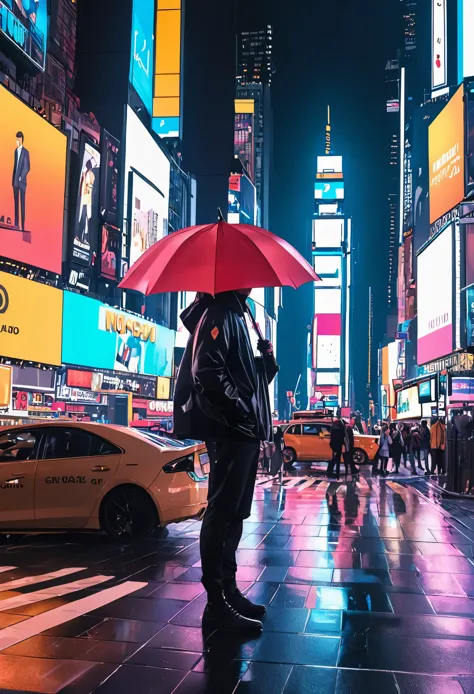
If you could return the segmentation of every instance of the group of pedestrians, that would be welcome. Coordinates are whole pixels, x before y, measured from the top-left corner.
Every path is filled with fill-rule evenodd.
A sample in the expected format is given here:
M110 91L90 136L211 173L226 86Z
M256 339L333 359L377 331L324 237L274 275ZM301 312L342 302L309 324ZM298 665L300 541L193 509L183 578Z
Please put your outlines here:
M340 476L340 471L341 457L344 461L346 477L350 472L354 475L358 474L359 470L354 462L354 435L352 427L340 418L336 418L331 426L330 439L330 447L333 453L332 458L328 464L327 473L327 477L333 478L335 473L337 480Z
M411 427L406 423L399 423L383 424L381 428L378 456L374 462L373 472L386 476L388 472L388 465L390 458L392 462L392 473L398 473L402 459L406 469L410 463L412 474L417 474L417 466L427 475L434 474L443 474L445 470L444 455L446 444L446 429L443 421L438 418L433 418L430 429L426 420L422 420L420 424Z

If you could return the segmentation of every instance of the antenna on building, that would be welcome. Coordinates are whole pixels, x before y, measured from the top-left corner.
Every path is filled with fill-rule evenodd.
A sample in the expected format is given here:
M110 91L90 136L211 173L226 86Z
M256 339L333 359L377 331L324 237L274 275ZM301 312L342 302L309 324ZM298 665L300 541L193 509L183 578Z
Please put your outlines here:
M328 104L327 111L327 118L326 133L325 137L326 141L325 150L325 154L328 155L331 153L331 132L330 111L330 107Z

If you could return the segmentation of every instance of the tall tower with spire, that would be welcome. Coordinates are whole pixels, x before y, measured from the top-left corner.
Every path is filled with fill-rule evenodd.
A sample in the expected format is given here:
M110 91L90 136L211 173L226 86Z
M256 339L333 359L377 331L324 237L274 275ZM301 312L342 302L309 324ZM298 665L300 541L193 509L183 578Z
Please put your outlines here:
M328 105L324 154L317 157L316 179L314 183L314 210L312 222L312 249L313 265L321 281L314 284L314 311L308 359L308 390L309 406L314 409L329 407L335 410L339 408L351 408L353 403L350 355L351 321L351 219L345 216L345 186L343 170L343 157L334 153L332 148L331 113Z

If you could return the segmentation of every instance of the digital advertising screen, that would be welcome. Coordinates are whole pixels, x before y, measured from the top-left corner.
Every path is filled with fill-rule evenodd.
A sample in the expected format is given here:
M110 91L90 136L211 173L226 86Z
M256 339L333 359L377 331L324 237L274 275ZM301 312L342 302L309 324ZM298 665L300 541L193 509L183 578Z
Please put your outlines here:
M45 68L47 41L48 18L47 9L47 0L1 0L0 5L0 32L5 36L27 56L30 61L43 71Z
M337 156L330 155L326 156L317 156L317 173L342 173L342 156Z
M0 86L0 110L1 116L0 139L0 255L5 255L11 259L60 274L62 269L62 257L67 140L65 136L6 89Z
M344 200L344 182L333 182L315 181L315 199L320 200L326 200L330 201L337 200Z
M175 332L138 316L118 310L99 301L80 294L64 291L62 359L63 363L100 369L113 370L135 374L172 377Z
M330 385L335 386L340 386L340 374L339 370L337 371L327 371L329 372L321 371L316 371L316 386L328 386Z
M343 239L344 229L344 220L340 219L313 219L313 242L317 248L336 248L340 247Z
M116 229L104 224L101 229L101 250L100 273L102 277L115 281L119 281L119 273L121 254L121 233Z
M316 255L314 258L314 267L316 272L322 281L318 283L318 287L342 287L342 256L338 255Z
M446 6L447 0L431 0L432 14L431 58L432 62L432 89L438 89L447 85L447 29Z
M436 401L436 379L433 378L426 381L423 381L418 384L419 400L420 403L423 404L431 403Z
M422 416L421 406L419 402L417 385L401 390L396 393L397 403L397 419L416 419Z
M234 155L237 155L252 179L254 174L253 168L254 158L254 138L253 134L254 122L254 117L253 113L236 113L234 125Z
M118 192L118 181L120 162L120 142L106 131L103 129L101 137L101 154L102 158L101 165L101 180L100 213L102 218L108 223L116 225L118 221L117 216Z
M128 245L131 239L131 223L133 219L133 212L128 209L129 199L130 172L134 171L146 179L160 192L162 214L166 216L163 225L167 231L168 217L170 178L170 161L131 108L127 107L125 138L124 202L124 228L127 232L124 237L126 243L122 255L122 266L124 260L129 254Z
M164 195L136 173L131 173L132 180L131 189L131 231L130 254L130 265L134 264L149 247L164 237L167 232L167 220L168 210L164 205Z
M470 377L452 377L451 382L451 388L450 401L467 402L474 402L474 378Z
M417 298L418 320L418 338L417 349L419 366L451 353L453 349L453 224L440 233L417 257Z
M429 125L429 173L430 223L434 222L461 202L465 194L465 182L464 147L465 143L464 126L464 88L462 84L448 103L434 121Z
M7 273L0 272L0 354L4 357L53 365L61 365L61 331L63 294L61 290Z
M231 224L240 224L240 212L241 208L240 193L241 181L242 175L238 174L234 174L229 177L228 198L227 221Z
M318 206L318 214L321 215L337 215L338 213L339 207L337 203L320 203Z
M152 113L154 58L154 25L155 5L154 0L133 0L132 17L132 31L130 73L130 81L140 97L149 113Z
M173 0L171 4L168 0L157 0L156 25L156 45L155 68L153 102L153 116L152 127L160 137L180 137L181 87L182 0Z
M80 155L81 159L81 166L78 191L72 255L74 261L81 265L90 266L92 262L92 256L95 252L98 244L99 209L100 173L101 157L99 149L84 139L81 145Z
M256 195L256 191L255 187L248 177L242 174L240 182L240 222L243 224L255 224Z
M337 288L318 288L316 285L315 289L315 312L318 314L341 314L342 306L342 298L341 289ZM319 281L317 285L320 285Z
M335 370L340 369L341 363L341 340L340 336L330 335L318 335L317 346L317 369L328 369Z

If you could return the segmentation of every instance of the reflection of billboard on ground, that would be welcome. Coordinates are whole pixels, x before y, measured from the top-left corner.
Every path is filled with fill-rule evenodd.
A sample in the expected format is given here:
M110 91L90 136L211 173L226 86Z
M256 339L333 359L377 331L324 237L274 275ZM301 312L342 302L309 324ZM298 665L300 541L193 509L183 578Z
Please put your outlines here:
M322 200L340 200L344 199L344 182L333 182L315 181L315 199Z
M167 233L167 224L166 220L167 212L164 208L164 197L156 188L152 186L136 173L132 173L133 182L131 192L131 231L130 254L130 265L134 264L146 250Z
M418 256L417 289L418 333L418 364L424 364L451 353L453 349L453 225L451 224L428 245Z
M0 4L0 31L5 36L16 46L36 65L43 71L45 67L48 19L47 10L47 0L2 0Z
M83 140L81 150L81 168L80 173L72 254L73 260L82 265L90 266L93 254L96 250L98 243L100 170L101 158L99 150L89 142Z
M154 17L154 0L133 0L130 75L130 81L150 114L152 110L153 69L154 49L154 37L153 33Z
M0 255L57 273L61 273L67 139L64 135L4 88L0 86L0 110L1 116L0 139Z
M430 182L429 186L430 208L430 223L434 222L457 205L463 200L465 192L464 169L464 88L462 84L449 102L429 127L429 170Z
M344 221L340 219L313 219L313 243L315 243L317 248L336 248L340 247L343 239L343 229Z

